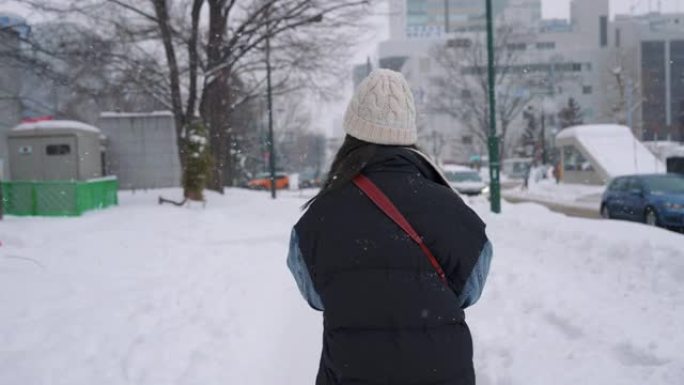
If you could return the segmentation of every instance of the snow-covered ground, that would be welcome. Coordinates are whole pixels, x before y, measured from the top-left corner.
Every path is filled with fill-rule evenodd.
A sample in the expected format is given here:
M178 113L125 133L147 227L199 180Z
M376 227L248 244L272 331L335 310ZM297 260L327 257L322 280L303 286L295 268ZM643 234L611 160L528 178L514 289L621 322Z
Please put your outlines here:
M272 202L266 193L231 190L224 196L210 195L207 209L157 206L157 192L121 195L121 207L70 219L6 218L0 226L0 385L181 384L313 384L320 351L322 315L308 309L284 265L290 229L307 194L289 193ZM684 378L684 331L684 236L631 223L568 218L532 204L504 205L504 215L490 216L483 201L473 202L488 224L496 255L484 297L467 315L473 332L478 380L481 385L680 384Z

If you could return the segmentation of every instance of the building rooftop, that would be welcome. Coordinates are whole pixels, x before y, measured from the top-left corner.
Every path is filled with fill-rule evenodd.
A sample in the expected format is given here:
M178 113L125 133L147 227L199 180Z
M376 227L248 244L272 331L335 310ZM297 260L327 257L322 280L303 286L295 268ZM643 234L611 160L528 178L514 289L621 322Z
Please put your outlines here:
M634 135L628 126L605 124L603 125L585 125L570 127L563 130L556 137L558 145L563 146L575 141L587 152L610 177L632 174L640 174L661 173L665 171L665 165L650 152Z
M110 111L106 112L102 112L100 115L101 118L122 118L145 117L168 116L173 116L172 111L163 111L141 112L115 112Z
M13 128L11 132L41 131L77 130L87 132L91 132L100 134L101 132L98 128L79 121L63 120L48 120L44 121L23 123Z

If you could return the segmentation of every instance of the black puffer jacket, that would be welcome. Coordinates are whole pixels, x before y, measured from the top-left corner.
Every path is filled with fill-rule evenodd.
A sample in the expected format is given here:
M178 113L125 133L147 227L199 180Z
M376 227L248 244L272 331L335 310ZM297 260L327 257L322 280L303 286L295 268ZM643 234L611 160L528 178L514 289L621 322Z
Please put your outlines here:
M350 184L315 201L295 227L302 255L314 286L324 306L324 340L317 385L381 384L386 385L449 385L474 384L471 337L458 298L487 240L483 222L452 190L442 184L441 179L431 166L418 155L408 149L387 147L379 152L363 173L383 190L420 234L447 274L449 288L440 280L423 252L392 220L387 217L354 185Z

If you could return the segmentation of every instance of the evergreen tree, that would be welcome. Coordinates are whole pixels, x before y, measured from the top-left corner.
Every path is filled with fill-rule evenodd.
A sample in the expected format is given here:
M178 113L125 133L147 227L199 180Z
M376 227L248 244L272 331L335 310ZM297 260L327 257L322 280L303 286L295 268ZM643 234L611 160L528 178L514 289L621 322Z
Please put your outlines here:
M539 128L538 119L533 108L529 107L523 112L523 119L525 122L525 130L523 134L522 139L523 145L531 144L536 142L538 135Z
M208 131L204 125L200 122L196 121L189 125L187 135L185 141L185 147L186 165L183 176L183 185L186 199L197 201L204 201L203 191L207 184L211 174L212 168L212 158L209 147Z
M570 97L566 106L558 113L558 117L560 124L561 128L565 128L569 127L583 124L584 114L582 111L582 109L574 98Z

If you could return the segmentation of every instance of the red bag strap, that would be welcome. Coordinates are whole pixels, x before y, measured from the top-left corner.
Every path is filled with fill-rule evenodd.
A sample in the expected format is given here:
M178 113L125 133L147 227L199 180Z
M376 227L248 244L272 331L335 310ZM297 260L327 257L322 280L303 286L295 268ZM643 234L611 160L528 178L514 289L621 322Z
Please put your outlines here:
M421 249L425 254L441 280L446 283L446 277L444 271L435 257L424 243L423 240L408 221L387 196L381 191L377 185L364 175L360 174L353 179L353 183L379 208L403 230L412 240L418 244Z

